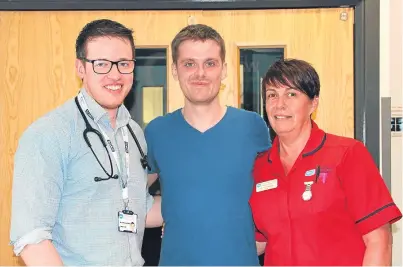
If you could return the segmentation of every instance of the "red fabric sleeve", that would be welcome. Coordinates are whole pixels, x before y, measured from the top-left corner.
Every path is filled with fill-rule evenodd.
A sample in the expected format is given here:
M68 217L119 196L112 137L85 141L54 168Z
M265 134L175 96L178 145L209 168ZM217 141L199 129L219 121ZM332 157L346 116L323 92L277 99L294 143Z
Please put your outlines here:
M348 149L337 171L347 199L347 206L359 229L362 235L364 235L388 223L392 223L400 219L402 215L400 211L395 204L369 152L361 142L358 142Z

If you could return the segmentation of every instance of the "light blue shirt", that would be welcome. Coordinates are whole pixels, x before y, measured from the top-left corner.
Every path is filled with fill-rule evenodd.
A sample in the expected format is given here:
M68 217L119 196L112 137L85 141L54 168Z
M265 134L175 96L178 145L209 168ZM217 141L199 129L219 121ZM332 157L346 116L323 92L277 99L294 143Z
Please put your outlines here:
M121 174L110 151L114 174L118 174L124 181L128 180L129 209L138 215L138 234L118 232L118 212L124 208L120 181L115 179L98 182L93 181L95 176L107 177L82 137L85 125L73 98L33 123L21 137L15 157L13 188L11 229L10 238L17 256L27 244L34 244L47 239L51 240L65 265L110 265L133 266L143 265L144 261L141 256L141 249L145 225L146 214L154 202L147 190L147 175L140 163L140 154L132 137L129 134L130 176L127 180L125 167ZM130 117L128 110L123 105L119 107L115 129L112 128L106 111L82 89L80 89L96 122L102 126L118 152L122 161L125 159L123 138L121 128L129 122L143 150L147 152L143 131ZM111 172L109 160L105 149L96 135L90 133L89 138L96 154L107 172ZM87 116L88 120L94 129L98 129L97 125Z

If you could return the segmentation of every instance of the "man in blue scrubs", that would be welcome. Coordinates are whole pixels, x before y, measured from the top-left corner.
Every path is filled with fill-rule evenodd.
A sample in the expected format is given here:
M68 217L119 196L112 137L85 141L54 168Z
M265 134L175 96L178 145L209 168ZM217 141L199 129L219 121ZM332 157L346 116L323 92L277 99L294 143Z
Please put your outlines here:
M174 78L178 81L185 98L185 107L150 122L145 131L148 148L148 155L151 168L149 183L160 177L162 193L162 213L165 223L160 260L160 265L216 266L231 265L259 265L258 260L254 232L254 226L248 201L252 191L253 182L251 174L256 155L270 146L269 132L264 120L256 113L221 105L219 99L219 92L222 80L226 78L225 47L222 37L213 29L205 25L190 25L181 30L172 41L172 51L173 61L172 70Z

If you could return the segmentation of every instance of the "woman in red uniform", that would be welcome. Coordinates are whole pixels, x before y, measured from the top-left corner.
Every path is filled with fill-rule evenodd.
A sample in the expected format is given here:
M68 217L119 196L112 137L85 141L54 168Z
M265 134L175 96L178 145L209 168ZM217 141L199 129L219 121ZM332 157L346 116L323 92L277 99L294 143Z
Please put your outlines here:
M257 241L266 242L264 265L303 265L307 266L342 265L391 265L391 237L390 224L400 219L402 215L396 206L378 170L365 146L356 140L327 133L320 129L311 118L311 114L317 109L319 99L320 85L318 74L310 64L301 60L280 60L270 67L264 79L263 94L266 98L266 110L270 124L277 136L273 142L272 148L257 157L253 172L255 182L254 189L250 202L257 230ZM339 112L343 107L335 107L331 112Z

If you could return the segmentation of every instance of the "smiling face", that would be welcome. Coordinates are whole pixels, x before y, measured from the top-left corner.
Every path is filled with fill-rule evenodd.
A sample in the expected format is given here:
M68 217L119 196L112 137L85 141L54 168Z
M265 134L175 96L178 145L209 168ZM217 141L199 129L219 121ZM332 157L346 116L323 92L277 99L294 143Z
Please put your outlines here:
M187 40L180 44L178 51L178 57L176 62L172 66L172 70L175 80L179 81L181 89L186 99L186 102L194 104L208 104L217 99L221 85L221 81L226 77L226 63L222 62L220 47L216 41L207 39L209 40L199 41Z
M131 89L133 84L133 73L129 74L121 74L118 70L116 65L114 65L108 74L98 74L94 72L92 64L78 59L76 61L76 69L78 76L82 79L84 87L90 96L101 106L108 111L115 110L120 106ZM98 37L87 41L86 48L86 59L91 60L104 59L112 61L131 60L134 58L133 51L129 40L116 37Z
M318 97L314 97L312 100L303 92L294 88L282 86L283 87L275 87L266 85L266 110L270 124L273 129L279 137L285 134L302 131L301 130L305 125L310 125L311 115L316 109L318 104Z

